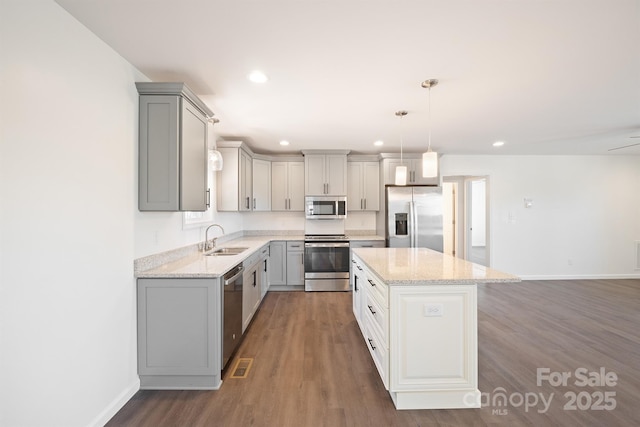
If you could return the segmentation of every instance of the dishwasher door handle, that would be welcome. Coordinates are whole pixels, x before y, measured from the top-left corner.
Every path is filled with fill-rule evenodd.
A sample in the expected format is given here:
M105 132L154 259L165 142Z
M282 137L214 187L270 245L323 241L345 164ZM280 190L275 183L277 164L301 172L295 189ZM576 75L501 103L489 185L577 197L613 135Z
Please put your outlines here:
M227 286L234 282L240 275L241 277L243 270L244 272L244 267L240 267L235 275L230 278L225 280L224 285Z

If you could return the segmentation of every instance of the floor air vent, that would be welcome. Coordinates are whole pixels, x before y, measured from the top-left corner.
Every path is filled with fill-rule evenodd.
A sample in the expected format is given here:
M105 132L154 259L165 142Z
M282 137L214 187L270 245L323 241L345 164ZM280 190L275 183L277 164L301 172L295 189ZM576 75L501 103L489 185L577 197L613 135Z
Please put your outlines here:
M236 363L231 374L230 378L246 378L249 372L253 362L253 358L239 358Z

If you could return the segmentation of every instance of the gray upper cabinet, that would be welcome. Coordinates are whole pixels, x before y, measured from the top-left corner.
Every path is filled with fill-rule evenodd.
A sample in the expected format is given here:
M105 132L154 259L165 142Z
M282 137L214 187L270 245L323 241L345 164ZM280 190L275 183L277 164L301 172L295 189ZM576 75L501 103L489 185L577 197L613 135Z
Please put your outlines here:
M271 208L274 211L304 211L304 169L304 163L301 161L272 161L271 195L272 199Z
M271 161L254 158L252 166L253 169L252 174L253 180L252 184L253 198L253 211L271 211L271 183L272 165Z
M207 185L207 118L213 116L213 112L206 107L184 83L145 83L137 82L136 86L140 95L139 100L139 211L206 211L210 200Z
M224 163L223 169L217 172L216 178L217 192L217 211L227 211L244 212L253 210L253 205L252 201L253 195L252 187L253 175L253 167L252 154L249 149L242 141L219 141L217 148L222 155Z
M346 196L347 192L347 158L348 150L337 150L333 151L315 150L307 150L303 152L305 159L305 195L319 195Z
M380 171L379 162L373 161L354 161L347 164L348 177L347 206L347 211L378 211L380 208Z

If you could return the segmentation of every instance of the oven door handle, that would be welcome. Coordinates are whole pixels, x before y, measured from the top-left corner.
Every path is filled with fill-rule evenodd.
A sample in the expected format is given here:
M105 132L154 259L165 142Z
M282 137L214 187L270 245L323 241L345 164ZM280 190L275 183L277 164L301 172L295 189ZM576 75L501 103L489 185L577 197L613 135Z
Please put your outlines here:
M316 247L321 248L330 247L328 248L337 247L341 248L344 247L349 247L349 243L343 242L339 242L341 243L305 243L305 247L309 247L311 248Z

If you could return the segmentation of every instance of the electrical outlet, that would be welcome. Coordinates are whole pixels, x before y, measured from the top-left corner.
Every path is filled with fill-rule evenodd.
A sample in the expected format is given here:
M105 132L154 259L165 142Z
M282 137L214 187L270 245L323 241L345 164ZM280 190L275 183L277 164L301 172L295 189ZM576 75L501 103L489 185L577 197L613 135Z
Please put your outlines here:
M443 316L443 304L425 304L424 307L424 316L427 317L439 317Z

